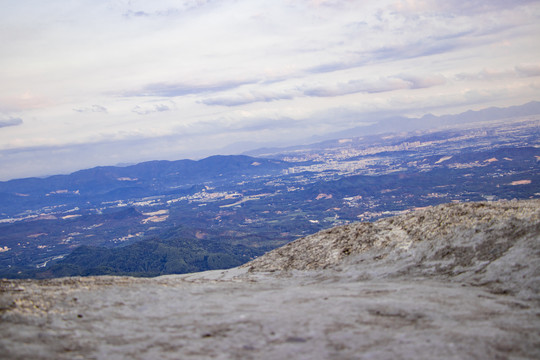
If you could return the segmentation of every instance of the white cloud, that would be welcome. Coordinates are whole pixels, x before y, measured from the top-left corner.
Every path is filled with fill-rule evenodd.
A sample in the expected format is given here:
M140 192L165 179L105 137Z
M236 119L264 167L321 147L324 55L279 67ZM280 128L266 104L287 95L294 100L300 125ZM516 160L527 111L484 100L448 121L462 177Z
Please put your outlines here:
M146 84L137 89L123 91L120 95L126 97L138 97L142 96L165 97L174 97L195 94L203 94L224 91L237 88L237 87L255 82L255 80L230 80L221 82L209 81L194 81L190 83L158 83Z
M540 57L537 35L540 31L540 3L536 1L477 0L473 1L400 0L362 1L334 0L155 0L117 0L108 2L53 0L46 2L30 0L4 3L0 14L2 51L0 69L10 69L0 73L0 111L25 119L22 127L9 118L0 123L13 124L8 130L0 132L0 148L14 151L32 146L63 146L80 145L100 139L113 142L131 139L145 146L144 139L190 134L198 139L190 144L192 150L223 146L239 137L268 140L293 139L285 130L306 129L310 136L327 131L337 124L341 127L380 111L405 115L429 110L438 114L468 107L521 104L537 98ZM160 153L147 150L146 155L161 158ZM84 168L85 155L77 159ZM188 154L179 149L177 154Z
M109 111L104 106L98 105L91 105L93 106L74 108L73 110L77 112L84 113L106 113Z
M405 89L416 89L427 88L444 84L446 80L443 75L435 75L422 76L414 75L398 75L390 77L373 80L351 80L345 83L341 83L328 86L321 86L308 88L304 90L304 94L308 96L323 97L332 97L358 93L379 93L388 92Z
M485 68L478 72L472 73L462 73L456 74L456 79L466 81L470 80L483 81L496 81L507 80L513 78L523 78L536 77L540 76L540 65L534 64L520 64L511 69L487 69Z
M143 104L135 106L132 110L134 112L140 115L146 115L154 113L159 113L163 112L172 111L173 110L175 106L174 102L171 101L167 103L147 104Z
M281 92L253 91L250 92L238 93L233 95L204 99L200 102L206 105L235 106L243 105L248 104L259 102L269 102L281 100L288 100L293 99L296 95L292 92Z
M392 6L393 10L400 13L414 14L431 13L441 13L447 16L474 16L480 13L499 11L533 3L536 0L518 0L514 1L498 0L492 0L488 1L484 0L467 1L453 0L440 1L434 0L396 0Z

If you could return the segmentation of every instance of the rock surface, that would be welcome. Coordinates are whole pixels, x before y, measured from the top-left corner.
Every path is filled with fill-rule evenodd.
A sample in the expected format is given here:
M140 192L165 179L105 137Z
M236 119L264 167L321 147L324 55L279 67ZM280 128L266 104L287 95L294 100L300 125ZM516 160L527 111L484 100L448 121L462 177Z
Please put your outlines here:
M540 200L529 201L513 201L493 203L471 203L449 204L414 212L396 217L383 219L374 223L358 223L334 228L300 239L268 253L244 266L251 271L279 271L329 269L338 270L362 280L377 278L433 278L443 281L464 283L488 287L491 291L516 294L519 298L540 300L540 266L538 262L540 253Z
M0 283L0 357L10 359L285 359L523 359L540 358L540 200L489 203L449 204L367 224L354 224L325 231L296 241L236 269L147 279L120 277L68 278L40 281L3 279Z

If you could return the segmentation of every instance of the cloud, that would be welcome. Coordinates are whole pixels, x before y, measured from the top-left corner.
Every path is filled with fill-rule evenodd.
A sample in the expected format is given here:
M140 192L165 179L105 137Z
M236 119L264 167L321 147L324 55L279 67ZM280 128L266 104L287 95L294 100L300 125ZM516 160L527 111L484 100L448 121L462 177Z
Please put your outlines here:
M392 38L387 38L379 43L370 44L369 40L363 40L364 45L355 51L350 51L340 58L333 61L326 61L307 68L305 72L313 74L327 73L360 68L383 62L399 61L449 53L469 49L475 49L486 44L491 44L501 39L496 35L517 27L525 23L522 15L519 10L500 19L485 15L490 11L511 10L517 6L535 2L531 1L510 2L506 1L479 1L465 2L454 0L447 2L427 0L405 0L396 2L384 11L380 11L373 21L348 23L344 27L351 43L360 38L379 38L379 34L394 34ZM472 22L469 17L476 13L476 18Z
M174 103L172 105L162 104L164 103L160 103L158 104L152 104L138 105L133 108L132 111L140 115L147 115L152 113L161 112L171 111L173 109Z
M424 76L408 75L402 75L398 77L408 83L407 88L412 89L417 89L428 88L436 86L446 84L446 78L438 73L433 75Z
M103 106L99 105L92 105L92 106L77 108L73 109L74 111L82 113L108 113L108 109Z
M12 117L5 119L0 119L0 128L12 126L17 126L23 124L23 120L21 118L17 118Z
M443 75L435 74L422 76L416 75L397 75L392 77L382 78L373 81L357 80L351 80L345 83L340 83L332 85L324 85L311 87L307 87L302 90L292 90L285 92L254 91L227 96L217 97L201 100L200 103L211 106L215 105L232 107L259 102L271 102L281 100L291 100L299 96L322 97L331 97L340 96L357 93L369 93L367 94L386 92L403 89L416 89L427 88L444 84L446 80Z
M515 67L515 70L518 75L524 77L533 77L540 76L540 65L536 64L528 64L524 65L519 65Z
M331 97L340 96L357 93L376 93L397 90L406 88L407 86L406 82L400 79L394 79L379 79L378 81L368 82L361 80L353 80L343 83L327 86L323 85L306 89L303 93L307 96L316 97Z
M127 18L148 17L158 17L177 16L187 12L203 8L215 1L212 0L186 0L182 1L164 1L158 2L132 1L128 2L131 8L122 15Z
M473 1L451 0L442 1L434 0L398 0L391 7L392 10L403 14L412 14L416 17L418 13L440 13L446 16L472 16L489 12L500 11L507 9L512 9L519 6L535 3L537 0L516 0L512 1L502 0L477 0Z
M404 89L416 89L427 88L444 84L447 80L441 75L436 74L427 76L409 75L398 75L386 78L380 78L374 81L354 80L329 86L323 86L308 88L304 90L304 95L316 97L332 97L358 93L365 93L369 94L387 92Z
M506 79L524 77L535 77L540 76L540 65L532 64L523 64L515 66L513 69L483 69L480 71L472 73L462 73L456 74L455 78L458 80L465 80L488 81L498 81Z
M206 105L212 106L216 105L225 106L229 106L229 107L242 105L259 102L269 102L281 100L289 100L295 97L292 93L283 93L267 92L254 91L246 93L241 93L231 96L227 96L211 98L205 99L200 102Z
M287 92L252 91L245 93L239 93L235 95L209 98L199 102L209 106L217 105L230 107L260 102L269 102L281 100L291 100L299 96L322 97L331 97L340 96L357 93L365 93L369 94L386 92L403 89L416 89L427 88L444 84L447 80L444 76L437 74L420 76L418 75L405 75L392 76L371 81L361 80L351 80L347 82L330 85L324 85L311 87L307 87L302 90L291 90Z
M345 60L336 61L324 63L306 69L306 73L316 74L333 72L364 67L377 63L384 62L397 61L447 53L452 51L460 47L473 46L473 44L469 45L460 42L460 36L465 36L465 33L449 35L445 38L427 38L419 40L410 40L403 44L394 44L383 46L370 50L360 51L353 53Z
M147 17L152 16L148 13L143 11L136 11L128 10L127 12L123 14L124 16L129 18L134 17Z
M293 128L298 125L301 121L286 116L282 116L278 114L268 114L267 116L259 115L258 116L245 111L240 111L235 114L224 116L210 120L204 120L188 125L180 126L176 128L174 133L170 135L166 135L166 137L191 137L198 136L219 135L226 136L230 138L234 138L232 134L237 135L240 133L252 133L265 132L279 130L285 130Z
M180 83L156 83L148 84L138 89L124 91L119 95L126 97L145 97L149 96L162 97L171 97L218 92L233 89L243 85L256 83L256 80L229 80L220 82Z
M343 8L351 4L351 2L347 0L307 0L307 2L309 6L317 8L323 6L321 7L339 8Z
M287 117L262 117L260 118L251 118L247 119L241 123L232 124L224 126L224 130L232 132L250 132L267 131L283 129L290 129L294 127L294 124L298 124L297 120Z

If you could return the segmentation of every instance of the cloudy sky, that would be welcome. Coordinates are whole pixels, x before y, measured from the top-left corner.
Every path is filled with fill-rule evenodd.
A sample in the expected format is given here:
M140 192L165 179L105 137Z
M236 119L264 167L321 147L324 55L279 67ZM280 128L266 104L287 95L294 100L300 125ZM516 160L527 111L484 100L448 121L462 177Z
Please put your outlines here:
M512 0L375 0L99 0L0 0L0 180L69 172L83 168L158 159L196 158L216 153L246 150L269 144L293 144L315 136L373 122L391 115L419 116L426 113L443 114L495 106L519 105L540 98L540 1Z

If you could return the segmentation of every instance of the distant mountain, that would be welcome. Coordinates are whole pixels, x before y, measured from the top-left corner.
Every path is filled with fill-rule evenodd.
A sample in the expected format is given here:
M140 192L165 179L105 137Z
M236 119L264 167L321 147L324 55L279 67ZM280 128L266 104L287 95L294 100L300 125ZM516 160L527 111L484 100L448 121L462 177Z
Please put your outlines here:
M470 110L460 114L436 116L431 114L427 114L420 118L395 117L382 120L376 124L365 127L358 127L343 133L348 134L354 131L364 135L392 132L405 132L417 130L435 129L441 127L478 122L498 120L513 117L519 117L540 114L540 102L534 101L518 106L514 106L506 108L492 107L476 111Z
M504 108L492 107L476 111L470 110L466 112L454 115L449 115L435 116L430 114L424 116L419 119L426 123L431 123L433 127L478 122L505 119L503 118L519 117L540 114L540 102L536 101L532 101L523 105Z
M220 156L216 155L198 161L190 160L166 161L151 161L125 167L108 166L82 170L66 175L57 175L45 178L35 178L17 179L4 182L0 182L0 192L19 191L17 192L32 193L38 191L62 189L73 190L85 190L95 192L109 191L113 188L117 188L119 184L131 183L138 184L160 181L165 184L199 180L204 179L212 179L223 174L231 175L235 174L256 173L282 169L286 166L277 160L259 159L243 155Z
M205 182L218 180L222 178L230 181L241 177L274 174L291 165L278 160L260 159L243 155L231 155L229 156L213 156L197 161L189 160L167 161L150 161L124 167L106 166L78 171L68 175L57 175L45 178L33 178L17 179L4 182L0 182L0 214L4 213L11 214L20 210L28 210L36 202L42 204L45 199L52 206L69 202L76 204L87 199L109 201L124 199L130 197L146 197L163 194L172 191L179 193L194 186L201 188Z
M402 116L398 116L380 119L372 119L376 123L366 126L360 126L337 132L329 133L323 136L314 137L311 143L341 138L357 137L387 133L409 132L419 130L423 130L434 129L448 126L487 121L499 120L512 117L519 117L540 114L540 102L533 101L522 105L509 107L505 108L492 107L476 111L470 110L459 114L436 116L428 113L420 118L411 118ZM245 152L246 155L256 156L266 153L269 149L263 151L258 149ZM285 150L291 150L296 147L290 147ZM276 149L270 149L273 152L277 152Z

